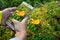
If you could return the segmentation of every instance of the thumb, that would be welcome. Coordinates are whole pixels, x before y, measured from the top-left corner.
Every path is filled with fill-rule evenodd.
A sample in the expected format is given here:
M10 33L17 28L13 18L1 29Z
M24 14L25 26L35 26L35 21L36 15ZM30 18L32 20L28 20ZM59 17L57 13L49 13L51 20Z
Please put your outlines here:
M12 19L12 21L14 24L15 25L20 22L14 19Z
M13 8L8 8L8 9L10 12L14 12L16 9L16 7L11 7Z
M25 17L22 21L22 23L27 23L28 19L28 17Z

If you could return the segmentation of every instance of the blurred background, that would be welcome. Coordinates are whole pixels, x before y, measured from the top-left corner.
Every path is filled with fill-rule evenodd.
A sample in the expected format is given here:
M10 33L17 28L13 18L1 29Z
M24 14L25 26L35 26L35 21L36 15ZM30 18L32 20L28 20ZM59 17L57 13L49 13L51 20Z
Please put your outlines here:
M36 28L37 29L38 28L38 26L37 27L31 27L31 24L29 24L31 28L28 29L31 29L32 32L29 33L27 40L60 40L60 36L59 36L60 35L60 23L59 23L60 22L60 19L58 17L59 20L58 23L56 23L56 20L55 20L56 18L55 19L51 21L51 19L48 20L50 22L51 21L52 22L51 25L50 25L53 29L54 31L55 32L53 36L52 31L50 35L45 33L45 31L48 32L44 28L42 28L42 31L40 31L41 28L39 27L40 29L36 30L34 28ZM45 3L50 3L50 4L48 4L50 6L51 9L48 10L52 10L52 8L55 10L55 13L57 13L55 8L52 7L56 6L54 1L56 1L56 2L58 1L59 2L60 0L0 0L0 10L6 9L5 8L9 8L9 7L18 7L24 1L33 6L32 6L37 8L37 11L39 8L38 7L40 7L43 4L44 6L40 8L43 8L45 11L46 9L44 9L45 8L45 6L47 6L47 4L46 5L44 5ZM12 38L13 32L5 27L3 26L0 26L0 40L9 40L10 38ZM36 32L36 31L39 31L38 33L34 33L38 35L33 35L31 33L33 33L33 31ZM38 33L40 33L40 32L44 32L44 33L42 33L41 37L39 37ZM57 8L59 14L60 14L60 9L59 9L60 7L59 8L57 7L58 9ZM50 16L49 18L51 18L51 15L53 12L50 12L51 14L47 15ZM52 17L55 16L53 13ZM55 33L58 35L56 36ZM44 17L44 14L43 14L43 17ZM35 9L36 12L36 9ZM47 23L45 22L45 23ZM48 26L46 25L46 26ZM52 25L54 25L52 26ZM57 33L56 32L57 31ZM33 36L31 37L31 36ZM51 2L51 3L50 2ZM60 5L60 4L59 5ZM50 5L51 5L51 6ZM54 6L53 5L54 5ZM42 11L43 12L43 11ZM48 12L49 13L49 12ZM57 14L56 14L57 15ZM35 15L34 15L35 16ZM59 15L60 16L60 15ZM32 16L33 17L33 16ZM37 17L37 16L36 16ZM40 16L39 16L40 17ZM53 19L53 18L52 18ZM55 22L55 23L54 22ZM29 30L30 31L30 30ZM33 30L33 31L32 31ZM48 33L49 33L49 32ZM45 34L44 33L45 33ZM44 35L43 35L44 34ZM52 35L51 34L52 34ZM47 36L46 36L47 35Z
M28 4L31 4L32 6L36 6L42 3L43 4L47 2L56 1L56 0L0 0L0 10L1 10L8 7L16 7L21 4L23 1L27 2ZM57 1L58 1L58 0Z

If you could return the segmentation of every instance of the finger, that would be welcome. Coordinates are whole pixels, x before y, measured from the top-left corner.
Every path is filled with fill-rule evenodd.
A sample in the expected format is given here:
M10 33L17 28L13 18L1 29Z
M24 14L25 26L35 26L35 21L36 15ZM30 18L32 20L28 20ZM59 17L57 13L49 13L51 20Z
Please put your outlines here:
M5 25L6 25L6 21L10 15L11 13L10 14L6 13L7 14L3 13L2 20L2 24Z
M8 9L10 12L14 12L16 9L16 7L11 7L13 8L8 8Z
M28 19L28 17L25 17L22 21L23 23L27 23Z
M12 19L12 21L14 24L15 25L20 22L14 19Z
M12 13L14 12L10 12L10 16Z

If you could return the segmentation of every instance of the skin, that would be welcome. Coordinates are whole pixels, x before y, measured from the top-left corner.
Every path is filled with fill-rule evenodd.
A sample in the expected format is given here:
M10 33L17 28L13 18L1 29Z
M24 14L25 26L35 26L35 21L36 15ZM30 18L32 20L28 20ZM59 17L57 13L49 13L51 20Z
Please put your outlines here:
M15 37L16 37L22 40L25 40L26 36L26 29L28 18L29 17L26 17L20 22L14 19L12 19L12 22L14 23L16 34L15 32ZM11 7L13 8L7 8L2 11L3 13L3 15L1 25L7 26L6 25L6 21L7 19L12 13L13 12L16 10L16 7Z
M11 7L13 8L7 8L3 10L2 11L3 15L2 16L2 20L1 24L5 26L6 25L6 21L7 19L12 13L13 12L16 10L16 7Z
M21 40L25 40L26 36L26 29L28 18L28 17L25 18L21 21L23 22L20 22L16 20L12 19L13 23L14 23L16 32L15 37L17 37L21 39Z

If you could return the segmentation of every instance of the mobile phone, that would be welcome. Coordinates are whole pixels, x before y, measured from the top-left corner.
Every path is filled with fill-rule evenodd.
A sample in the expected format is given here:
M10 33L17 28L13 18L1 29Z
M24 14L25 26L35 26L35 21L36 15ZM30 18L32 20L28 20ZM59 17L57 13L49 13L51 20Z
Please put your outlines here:
M23 18L28 17L29 15L32 11L34 7L25 2L23 2L20 4L20 6L17 7L17 10L19 10L19 11L25 11L26 15L25 14ZM13 24L11 24L11 21L9 23L8 18L7 20L6 23L8 25L8 28L10 28L11 30L16 30L14 29L14 25ZM10 16L11 18L10 20L15 17L14 16L16 16L15 19L18 19L18 22L20 20L19 17L16 16L16 11L15 12L14 11L12 15L14 15L14 16ZM17 18L16 17L17 17Z

